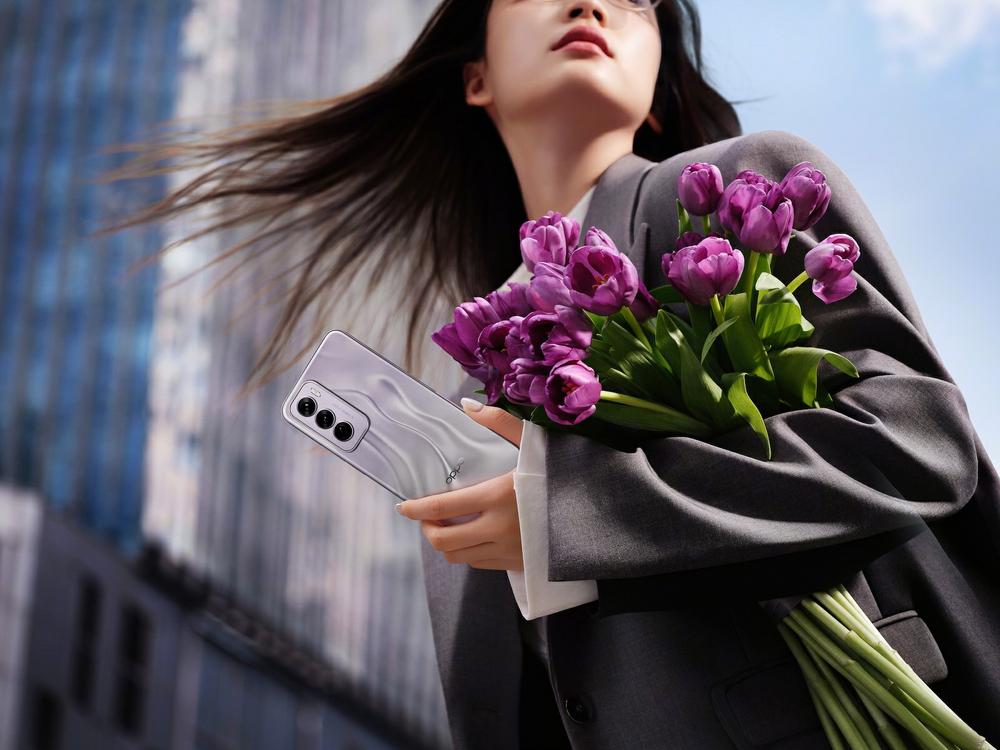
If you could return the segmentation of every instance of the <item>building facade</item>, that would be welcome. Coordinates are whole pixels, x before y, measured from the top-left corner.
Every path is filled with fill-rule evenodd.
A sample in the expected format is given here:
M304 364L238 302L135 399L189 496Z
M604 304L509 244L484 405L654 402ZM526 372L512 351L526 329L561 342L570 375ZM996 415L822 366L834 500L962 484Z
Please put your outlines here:
M292 750L391 749L421 747L385 722L379 713L334 692L333 670L212 588L210 584L148 552L134 561L124 558L115 547L87 532L62 513L47 508L35 493L0 486L0 619L4 635L0 643L0 750Z
M8 0L0 3L0 485L39 497L40 511L18 511L2 550L4 641L0 646L0 747L65 747L60 737L86 738L94 716L118 729L113 747L251 747L274 727L294 725L302 747L338 747L333 727L367 726L351 746L378 747L385 736L408 747L448 747L450 742L421 574L418 527L392 511L392 497L284 424L277 409L298 373L292 371L239 404L232 400L271 331L276 310L247 303L274 269L265 262L214 290L214 270L165 290L243 236L209 236L170 251L158 262L129 273L136 262L191 230L197 216L102 237L91 235L105 222L148 205L192 175L157 176L138 182L99 184L94 179L127 159L108 147L149 138L166 119L191 117L222 127L244 106L266 116L276 101L332 96L373 79L404 52L436 5L432 0L262 0ZM351 324L337 313L330 319L400 362L403 342L377 314ZM428 339L423 380L447 393L463 375ZM192 605L167 571L179 571L212 597ZM152 548L164 571L148 577L137 572ZM389 286L370 308L382 311L406 288ZM134 700L144 690L154 696L176 695L166 708ZM14 737L8 717L27 717L23 737ZM76 557L48 554L62 536ZM67 608L65 616L44 608L55 601ZM31 548L8 540L35 536ZM139 722L142 744L129 731ZM389 334L373 340L380 322Z

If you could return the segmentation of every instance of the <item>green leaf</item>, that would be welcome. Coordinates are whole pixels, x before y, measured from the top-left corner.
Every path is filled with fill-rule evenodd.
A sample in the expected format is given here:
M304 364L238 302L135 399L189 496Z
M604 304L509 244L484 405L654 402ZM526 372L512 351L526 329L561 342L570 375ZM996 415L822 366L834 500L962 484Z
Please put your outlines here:
M592 346L587 350L587 355L583 361L589 366L601 377L615 366L615 362L614 358L610 353L610 347L608 353Z
M678 237L687 231L690 231L691 227L690 217L687 211L683 207L679 199L676 199L678 222Z
M637 429L706 437L711 434L711 429L705 425L698 425L695 419L683 414L675 415L652 411L630 405L601 400L597 402L595 412L592 416L613 424Z
M684 303L685 299L679 290L671 284L668 283L649 290L650 295L662 304L677 303Z
M771 352L771 361L781 398L793 406L821 407L825 399L817 384L818 365L824 359L845 373L854 377L859 377L857 369L851 361L839 354L830 350L812 347L790 347Z
M543 406L536 406L531 413L530 419L533 423L538 424L553 432L564 432L587 437L622 451L634 451L641 442L648 439L648 431L612 424L595 418L596 413L574 425L563 425L551 420L545 411Z
M725 330L722 335L726 350L733 366L732 371L741 371L768 380L774 380L774 374L765 349L756 328L750 319L746 292L726 294L723 315L725 321L734 317L738 321Z
M602 339L608 342L611 346L616 356L623 357L634 351L648 351L632 332L624 327L613 318L609 318L602 333Z
M724 331L730 326L736 323L738 319L734 318L725 321L719 326L712 330L706 339L702 349L700 360L703 364L706 357L710 350L712 345L721 334Z
M480 389L476 389L472 392L479 394L485 395L486 393L485 389L483 388L478 388Z
M800 304L793 294L781 280L769 273L763 273L757 278L756 287L761 293L757 301L756 317L755 324L762 341L767 348L776 348L786 346L811 335L814 327L802 317Z
M715 325L715 323L709 306L697 305L688 301L686 305L689 314L690 326L697 342L691 344L693 349L701 349Z
M606 320L606 316L600 315L587 310L583 310L584 314L590 319L594 331L599 332L602 330Z
M751 427L758 436L763 444L767 460L771 460L772 452L769 437L764 419L759 410L747 391L746 378L746 373L740 372L723 374L723 385L726 389L726 394L736 413L740 417Z
M627 379L627 389L622 392L640 396L659 403L678 404L682 402L680 385L673 373L665 370L648 349L637 340L633 333L610 317L601 338L610 344L612 350L610 356L613 366L621 371Z
M684 404L693 416L704 423L716 426L724 423L732 416L732 408L725 399L721 387L706 371L672 316L663 310L659 310L657 320L657 347L672 366L679 362L681 392Z
M693 350L698 351L703 351L705 342L716 326L715 319L709 306L701 306L688 302L686 306L690 323L677 316L676 321L678 325L685 334ZM706 368L717 381L724 370L730 370L734 369L724 348L718 348L712 347L703 362Z

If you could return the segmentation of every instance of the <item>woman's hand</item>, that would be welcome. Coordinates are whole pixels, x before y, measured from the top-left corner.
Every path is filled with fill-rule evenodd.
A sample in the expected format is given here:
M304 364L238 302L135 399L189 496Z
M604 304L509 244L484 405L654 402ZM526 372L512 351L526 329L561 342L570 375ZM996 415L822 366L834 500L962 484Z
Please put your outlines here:
M433 547L442 553L449 563L468 563L471 567L504 570L523 570L523 556L512 470L504 474L467 487L396 503L396 508L403 516L421 521L421 531ZM505 410L481 404L470 399L463 399L463 406L470 417L520 447L523 421ZM470 521L451 526L441 525L440 520L480 512L480 516ZM470 403L482 407L476 411Z

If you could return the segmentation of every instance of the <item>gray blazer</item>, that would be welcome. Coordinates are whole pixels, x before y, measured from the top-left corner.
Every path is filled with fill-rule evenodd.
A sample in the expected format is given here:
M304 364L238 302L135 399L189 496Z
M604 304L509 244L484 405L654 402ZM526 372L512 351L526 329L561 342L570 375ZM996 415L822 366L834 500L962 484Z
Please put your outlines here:
M786 131L765 131L730 138L655 162L627 153L601 174L582 227L601 226L632 259L649 288L664 283L658 260L676 239L676 181L683 166L696 160L715 163L727 182L745 168L779 180L797 161L808 160L825 173L833 192L830 208L818 224L791 241L786 255L774 260L774 272L788 282L802 269L803 252L831 232L849 232L861 246L857 291L840 302L825 306L804 286L796 295L817 332L806 344L840 351L857 365L861 377L852 379L824 362L819 372L837 407L777 414L766 419L774 457L764 462L755 433L738 429L707 442L681 437L649 440L634 452L617 451L569 431L550 432L547 453L550 580L596 579L600 599L547 617L552 685L573 748L668 748L676 750L828 748L799 669L773 625L783 608L763 609L757 601L799 597L843 582L890 642L959 715L996 746L1000 737L1000 481L970 421L965 402L932 343L898 262L868 209L844 173L815 145ZM521 653L518 610L505 572L449 563L422 538L424 573L439 666L455 748L517 748ZM471 376L452 397L456 401L482 385Z

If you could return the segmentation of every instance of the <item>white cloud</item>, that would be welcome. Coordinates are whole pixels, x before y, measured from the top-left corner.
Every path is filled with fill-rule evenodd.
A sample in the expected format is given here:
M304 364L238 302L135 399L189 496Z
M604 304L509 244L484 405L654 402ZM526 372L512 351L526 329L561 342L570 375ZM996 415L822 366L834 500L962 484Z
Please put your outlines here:
M964 51L981 46L996 47L1000 34L1000 0L865 0L865 8L877 21L882 39L889 49L924 70L933 70L942 67Z

